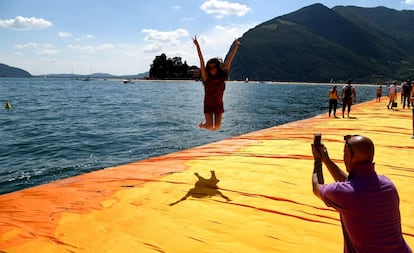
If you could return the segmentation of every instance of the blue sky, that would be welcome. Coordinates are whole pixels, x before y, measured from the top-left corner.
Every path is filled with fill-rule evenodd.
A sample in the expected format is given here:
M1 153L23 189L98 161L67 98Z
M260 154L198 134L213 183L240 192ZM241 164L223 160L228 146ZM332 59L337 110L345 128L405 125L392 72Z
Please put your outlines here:
M22 68L34 75L57 73L68 73L87 74L99 72L109 73L117 75L136 74L148 71L155 56L164 53L169 57L179 56L190 65L200 65L192 41L192 36L197 35L205 58L216 57L224 57L234 39L241 36L248 30L265 21L315 3L321 3L330 8L338 5L368 7L383 6L398 10L414 10L414 0L384 0L370 1L332 0L328 1L284 0L124 0L0 0L0 63Z

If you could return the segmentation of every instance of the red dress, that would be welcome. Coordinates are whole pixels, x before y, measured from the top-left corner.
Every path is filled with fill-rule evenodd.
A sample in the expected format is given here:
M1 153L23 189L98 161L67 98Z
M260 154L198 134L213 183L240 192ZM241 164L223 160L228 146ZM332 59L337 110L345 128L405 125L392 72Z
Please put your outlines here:
M204 113L223 113L224 111L223 100L223 96L225 88L225 78L207 78L207 79L204 83L203 82L205 91L204 102Z

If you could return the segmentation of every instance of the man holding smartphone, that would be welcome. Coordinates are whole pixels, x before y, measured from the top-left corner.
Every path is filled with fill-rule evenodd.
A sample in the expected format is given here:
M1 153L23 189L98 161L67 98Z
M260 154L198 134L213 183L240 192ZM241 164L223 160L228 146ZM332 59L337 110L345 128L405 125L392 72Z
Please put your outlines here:
M376 174L373 161L374 155L374 144L369 138L358 135L348 135L344 137L344 162L348 174L341 170L329 157L326 147L317 139L321 136L315 135L315 140L311 147L314 158L314 169L312 177L313 192L318 197L328 206L335 208L340 214L341 223L344 237L344 252L362 252L366 253L373 252L378 253L393 252L408 253L412 252L402 236L398 193L396 188L389 178ZM324 184L322 169L323 162L336 182L329 184Z

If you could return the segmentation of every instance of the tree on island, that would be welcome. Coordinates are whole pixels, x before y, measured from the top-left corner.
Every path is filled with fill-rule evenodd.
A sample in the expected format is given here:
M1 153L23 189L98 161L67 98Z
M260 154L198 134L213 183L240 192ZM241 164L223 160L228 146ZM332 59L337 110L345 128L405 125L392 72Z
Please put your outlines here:
M168 58L164 53L162 55L156 56L152 63L150 68L149 75L150 79L197 79L197 73L199 73L198 68L194 66L190 67L186 62L182 63L181 57Z

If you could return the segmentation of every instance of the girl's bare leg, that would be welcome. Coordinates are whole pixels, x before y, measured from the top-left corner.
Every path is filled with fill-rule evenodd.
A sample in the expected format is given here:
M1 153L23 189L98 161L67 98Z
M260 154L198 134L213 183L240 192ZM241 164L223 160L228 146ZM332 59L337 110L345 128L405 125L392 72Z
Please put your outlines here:
M218 113L214 115L214 131L218 131L221 127L222 115L222 113Z
M210 130L213 129L213 114L211 113L205 113L205 122L200 122L199 127L202 128Z

